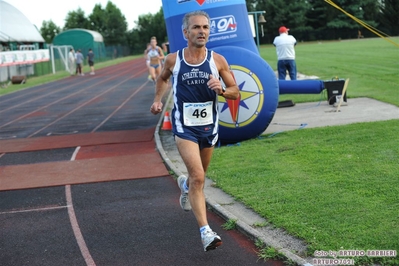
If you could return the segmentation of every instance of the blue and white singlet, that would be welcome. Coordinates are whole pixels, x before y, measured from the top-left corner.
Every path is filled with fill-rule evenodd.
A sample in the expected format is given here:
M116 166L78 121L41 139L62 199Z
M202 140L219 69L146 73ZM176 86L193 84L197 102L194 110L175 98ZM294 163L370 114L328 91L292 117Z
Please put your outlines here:
M207 50L205 60L199 64L195 65L187 63L184 58L184 50L177 51L176 62L172 72L173 78L172 82L173 86L174 107L172 111L173 129L174 134L180 135L185 133L192 134L199 138L207 136L218 134L218 122L219 118L217 94L207 86L211 73L215 78L219 78L219 73L213 57L213 51Z

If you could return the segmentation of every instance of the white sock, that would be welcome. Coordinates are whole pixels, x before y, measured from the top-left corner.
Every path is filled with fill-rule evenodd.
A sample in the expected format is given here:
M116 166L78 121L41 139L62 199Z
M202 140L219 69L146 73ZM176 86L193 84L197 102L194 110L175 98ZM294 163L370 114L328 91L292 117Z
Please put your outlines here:
M212 229L208 226L210 225L204 225L206 226L202 226L200 229L200 232L202 236L206 231L208 231Z

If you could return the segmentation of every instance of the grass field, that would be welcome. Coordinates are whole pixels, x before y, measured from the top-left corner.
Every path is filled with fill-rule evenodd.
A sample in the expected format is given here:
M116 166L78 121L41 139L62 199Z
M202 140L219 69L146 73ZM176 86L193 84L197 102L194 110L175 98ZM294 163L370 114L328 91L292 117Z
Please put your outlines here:
M399 112L398 119L381 122L360 123L343 126L298 130L281 133L270 138L266 135L256 139L241 142L239 146L220 147L216 149L207 175L216 182L217 186L260 214L276 227L285 229L289 233L302 239L308 244L308 253L310 257L317 250L331 251L347 250L399 250ZM340 78L350 78L348 89L348 97L369 97L399 106L399 48L381 39L368 39L336 42L314 43L300 43L296 47L298 72L308 75L314 75L323 80L328 80L336 76ZM399 265L399 258L384 258L354 257L358 265L368 265L372 262L377 262L383 265ZM274 46L261 46L261 56L275 69L277 61ZM282 95L279 100L292 99L297 102L320 101L320 95ZM395 42L399 44L399 38L394 38Z
M366 96L372 98L399 106L399 48L391 43L380 38L374 38L372 39L365 39L342 41L314 43L300 43L296 45L297 67L298 72L308 75L314 75L323 80L330 80L335 77L342 78L350 78L350 82L347 94L349 98L354 97ZM261 46L260 54L274 70L276 69L277 61L275 49L273 45ZM316 101L320 99L319 95L282 95L281 100L292 99L299 103L311 100ZM399 45L399 38L391 39Z

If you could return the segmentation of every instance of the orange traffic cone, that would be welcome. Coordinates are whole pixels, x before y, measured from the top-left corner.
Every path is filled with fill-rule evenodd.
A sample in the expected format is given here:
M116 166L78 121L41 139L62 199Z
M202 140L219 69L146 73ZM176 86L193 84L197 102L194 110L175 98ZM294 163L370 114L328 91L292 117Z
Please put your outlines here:
M172 128L172 127L169 116L169 112L166 111L164 117L164 121L163 123L162 130L171 130Z

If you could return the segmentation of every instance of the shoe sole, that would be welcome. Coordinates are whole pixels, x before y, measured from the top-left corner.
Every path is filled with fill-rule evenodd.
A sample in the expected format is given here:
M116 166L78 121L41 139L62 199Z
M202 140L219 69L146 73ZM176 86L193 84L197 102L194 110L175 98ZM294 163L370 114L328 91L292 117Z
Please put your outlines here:
M222 245L223 241L222 243L221 239L216 238L206 247L205 252L216 249L218 247L221 245Z

